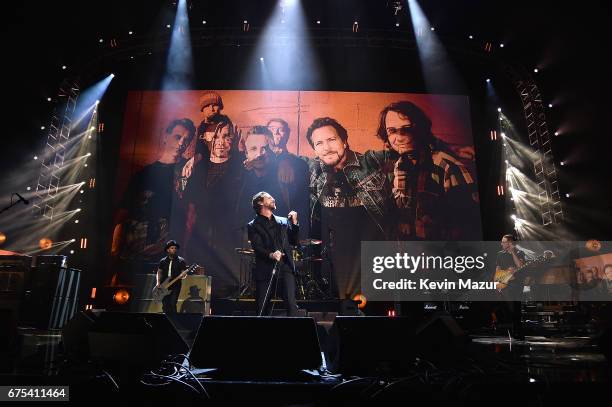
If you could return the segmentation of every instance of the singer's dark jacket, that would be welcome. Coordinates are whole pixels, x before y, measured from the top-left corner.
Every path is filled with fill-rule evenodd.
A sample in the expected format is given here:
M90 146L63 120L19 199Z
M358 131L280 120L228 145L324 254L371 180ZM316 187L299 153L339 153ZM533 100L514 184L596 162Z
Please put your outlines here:
M294 225L284 217L274 216L270 219L258 214L247 226L248 230L248 236L255 254L255 263L253 273L255 280L265 280L270 278L275 262L275 261L268 256L277 249L281 251L284 255L281 260L278 271L287 270L295 272L295 266L292 257L292 250L291 245L298 245L299 225ZM274 240L277 240L281 247L277 247ZM275 239L275 233L278 233L278 239Z

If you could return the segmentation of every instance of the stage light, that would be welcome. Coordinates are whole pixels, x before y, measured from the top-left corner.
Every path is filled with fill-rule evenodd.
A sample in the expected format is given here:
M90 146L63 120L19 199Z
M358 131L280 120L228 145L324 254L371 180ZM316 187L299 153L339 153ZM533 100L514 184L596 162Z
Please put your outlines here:
M469 35L469 39L473 39L474 38L473 35Z
M511 219L514 220L518 219L517 218L516 215L512 214L514 215L511 215Z
M110 75L111 78L114 78L115 76L114 72L113 74L112 72Z
M498 106L497 111L501 113L502 111L501 107L499 107Z
M129 31L128 34L131 35L133 34L133 31Z
M84 190L80 190L80 193L83 194L84 192Z
M564 166L565 164L564 160L563 162L562 160L560 163L561 166Z
M430 28L431 31L435 31L435 28L433 27Z
M88 164L86 163L85 162L84 167L88 167Z
M244 19L243 24L248 24L248 22L249 21L245 20Z
M67 66L63 65L62 68L62 70L66 70L67 68Z
M130 295L128 291L124 289L119 289L121 290L116 291L113 296L113 301L118 304L120 305L124 305L125 304L129 301Z
M553 107L553 104L551 103L549 103L548 107L551 108Z
M491 81L491 79L487 78L486 81L488 83L492 82Z
M6 242L7 238L5 234L1 232L0 233L0 244L2 244Z
M531 383L533 383L537 381L533 378L530 378L529 381Z
M75 242L77 240L73 238L73 239L70 240L71 243Z
M204 24L207 24L207 22L208 21L204 20L203 19L202 24L206 25Z
M282 21L281 19L281 24L284 24L285 22L284 18Z
M505 160L505 163L508 164L510 162L507 160Z
M89 134L88 139L91 139L93 137L90 135Z
M534 71L534 73L538 73L539 72L538 68L535 68Z
M33 159L36 160L39 158L36 156L34 156Z
M41 238L39 241L39 248L43 250L44 250L48 249L52 247L53 241L49 238Z
M74 250L70 250L70 254L74 254Z
M79 212L81 211L81 208L77 208L76 211Z
M103 43L103 39L101 37L99 40L99 43Z
M264 62L264 58L262 57L260 57L260 61L263 62Z
M501 134L501 137L506 137L506 135L503 131Z
M49 96L47 99L48 102L51 102L52 100Z
M359 309L363 309L366 305L367 303L367 298L362 294L357 294L353 297L353 301L358 302L358 307Z
M45 126L41 126L41 130L45 130Z
M87 156L91 156L92 154L93 153L89 152L85 155Z
M97 105L101 102L100 101L98 98L95 102L96 106Z
M322 21L318 20L317 19L316 24L320 24L321 22Z
M74 221L75 224L78 224L79 222L78 218L77 220Z
M170 29L168 28L171 28L171 26L172 25L168 24L167 23L166 28Z
M32 188L28 186L26 189L28 191L32 190L30 189Z
M401 25L398 23L396 23L395 26L398 27Z
M557 130L554 134L556 136L558 136L560 134Z
M500 44L500 48L504 48L505 45L502 43Z
M565 194L566 198L570 198L570 194L568 193Z

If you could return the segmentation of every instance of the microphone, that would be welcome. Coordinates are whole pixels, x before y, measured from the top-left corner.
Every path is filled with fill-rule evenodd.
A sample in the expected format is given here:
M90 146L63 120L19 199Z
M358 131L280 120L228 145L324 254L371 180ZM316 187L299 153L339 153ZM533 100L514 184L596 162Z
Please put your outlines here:
M26 205L30 204L29 203L29 200L28 200L23 197L18 193L16 191L15 195L17 195L20 200Z

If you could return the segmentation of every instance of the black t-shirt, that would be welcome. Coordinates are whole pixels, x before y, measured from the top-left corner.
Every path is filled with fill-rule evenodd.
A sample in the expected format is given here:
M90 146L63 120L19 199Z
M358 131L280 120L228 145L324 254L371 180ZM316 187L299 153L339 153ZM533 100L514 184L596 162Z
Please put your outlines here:
M361 240L379 240L383 239L382 233L367 211L363 203L349 183L343 172L328 174L327 181L319 198L319 202L321 206L321 238L333 245L340 241L348 244L352 243L358 248Z
M187 265L185 259L179 256L173 259L168 256L162 258L159 264L158 268L162 270L162 281L168 277L168 270L171 266L170 276L175 277L179 275L183 271L187 269Z
M496 265L502 269L506 269L510 267L517 268L512 255L508 252L502 250L497 253ZM517 257L525 263L526 256L524 252L515 248Z

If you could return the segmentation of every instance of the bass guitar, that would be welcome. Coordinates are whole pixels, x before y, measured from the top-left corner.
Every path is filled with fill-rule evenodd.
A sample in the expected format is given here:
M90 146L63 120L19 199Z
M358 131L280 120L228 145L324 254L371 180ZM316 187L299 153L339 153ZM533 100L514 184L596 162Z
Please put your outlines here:
M196 269L201 268L198 264L194 264L177 276L173 278L169 277L161 283L159 287L154 287L152 293L152 297L155 302L161 302L171 291L168 289L177 281L187 275L190 275L194 273Z

